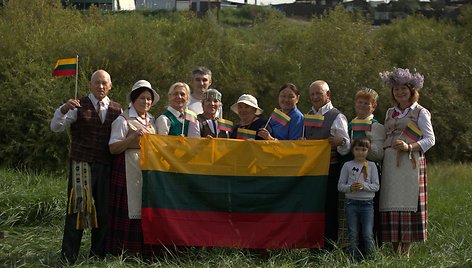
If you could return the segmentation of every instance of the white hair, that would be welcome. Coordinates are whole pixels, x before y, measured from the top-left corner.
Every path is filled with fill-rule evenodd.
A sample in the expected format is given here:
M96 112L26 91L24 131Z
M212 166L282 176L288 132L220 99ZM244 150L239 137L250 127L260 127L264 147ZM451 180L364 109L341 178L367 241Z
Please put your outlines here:
M312 87L317 86L317 87L321 88L321 90L325 93L329 91L330 91L329 86L326 81L321 80L317 80L313 82L312 82L310 86L309 85L310 90Z
M94 77L100 73L104 73L110 83L111 81L111 77L109 73L104 70L100 69L96 71L91 75L90 81L92 81Z

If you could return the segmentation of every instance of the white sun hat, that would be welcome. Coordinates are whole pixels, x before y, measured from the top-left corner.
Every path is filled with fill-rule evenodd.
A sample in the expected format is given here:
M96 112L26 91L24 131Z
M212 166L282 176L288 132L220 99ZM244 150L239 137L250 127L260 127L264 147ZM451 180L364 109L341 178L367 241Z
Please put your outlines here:
M237 114L238 114L238 103L244 103L252 107L256 108L256 109L255 115L259 115L262 114L263 111L258 105L257 99L253 96L249 94L242 94L238 99L238 101L231 106L231 110Z

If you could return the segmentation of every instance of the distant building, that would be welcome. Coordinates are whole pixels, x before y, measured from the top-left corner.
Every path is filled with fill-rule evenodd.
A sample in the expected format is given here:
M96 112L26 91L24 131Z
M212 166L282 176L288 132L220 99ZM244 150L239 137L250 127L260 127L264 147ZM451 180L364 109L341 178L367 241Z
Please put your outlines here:
M179 10L190 10L191 0L62 0L63 5L74 5L77 9L84 10L89 9L92 5L96 6L101 9L106 10L133 10L137 9L142 10L146 9L149 10Z
M85 10L90 8L90 6L96 6L101 9L106 10L113 10L113 0L61 0L62 4L65 5L72 5L76 7L77 9L81 10Z

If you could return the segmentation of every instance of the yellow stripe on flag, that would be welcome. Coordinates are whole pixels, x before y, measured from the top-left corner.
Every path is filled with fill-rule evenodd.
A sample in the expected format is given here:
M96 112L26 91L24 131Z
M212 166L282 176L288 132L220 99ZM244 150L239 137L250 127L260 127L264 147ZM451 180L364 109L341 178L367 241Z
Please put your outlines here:
M77 64L77 58L67 58L63 59L59 59L56 63L56 64L54 68L56 69L58 66L63 65Z
M155 170L188 174L235 176L318 176L329 174L330 146L327 140L305 140L270 142L249 140L223 139L199 139L176 136L167 136L151 134L146 134L140 138L141 150L141 170Z

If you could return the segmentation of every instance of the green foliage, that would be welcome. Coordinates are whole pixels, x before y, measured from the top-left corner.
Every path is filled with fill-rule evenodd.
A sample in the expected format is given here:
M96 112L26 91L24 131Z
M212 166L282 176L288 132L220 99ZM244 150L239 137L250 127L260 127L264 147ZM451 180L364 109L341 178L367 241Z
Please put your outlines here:
M239 8L235 9L231 8L222 9L220 12L221 21L222 23L234 26L247 26L273 19L279 19L285 17L281 12L275 10L270 7L266 6L244 5Z
M311 82L318 79L326 80L332 90L332 102L350 118L354 117L353 96L360 87L367 86L379 90L381 99L375 116L382 122L390 97L390 90L382 88L378 73L394 66L415 69L426 75L425 87L421 92L420 103L431 111L438 142L428 154L429 159L472 160L472 119L463 116L471 111L472 87L472 33L470 8L464 10L458 25L416 17L410 17L387 26L373 27L364 17L344 11L340 6L318 18L307 21L289 20L269 7L248 6L236 9L221 10L218 21L216 13L210 13L201 19L189 12L103 12L97 9L82 12L62 7L59 0L38 0L33 4L26 0L9 0L0 9L0 88L0 118L4 125L0 130L0 161L8 166L52 170L63 169L67 157L68 133L54 133L49 130L49 121L54 111L64 100L73 97L75 82L73 77L52 78L50 74L57 59L79 55L79 96L87 94L89 77L96 69L106 69L112 75L113 87L110 97L125 105L125 97L131 86L137 79L148 79L160 92L162 99L151 112L158 116L166 104L166 93L170 85L177 81L189 82L191 68L201 65L209 67L213 72L213 86L223 91L224 117L231 120L238 120L229 108L243 92L256 95L267 117L277 102L277 89L284 83L293 81L303 93L299 106L305 113L310 107L307 89Z
M428 185L428 240L424 243L415 243L412 254L409 259L394 254L389 243L377 250L372 258L359 263L352 262L343 250L337 249L331 252L314 253L306 249L282 250L270 250L267 259L262 259L243 249L215 248L190 248L175 257L160 259L150 263L144 262L140 259L124 254L120 256L107 256L106 260L87 259L90 242L90 231L85 231L79 259L76 267L283 267L470 267L472 263L472 219L469 214L472 209L472 182L469 178L472 171L472 165L447 163L428 165L429 180ZM5 237L0 239L0 267L60 267L58 260L62 236L63 218L65 211L65 193L66 181L58 177L41 174L34 174L0 169L0 176L5 179L0 181L0 232Z
M57 178L51 175L45 174L37 174L25 171L0 169L0 195L2 196L0 204L0 227L23 225L23 226L46 225L50 224L59 219L64 215L65 211L66 180Z

